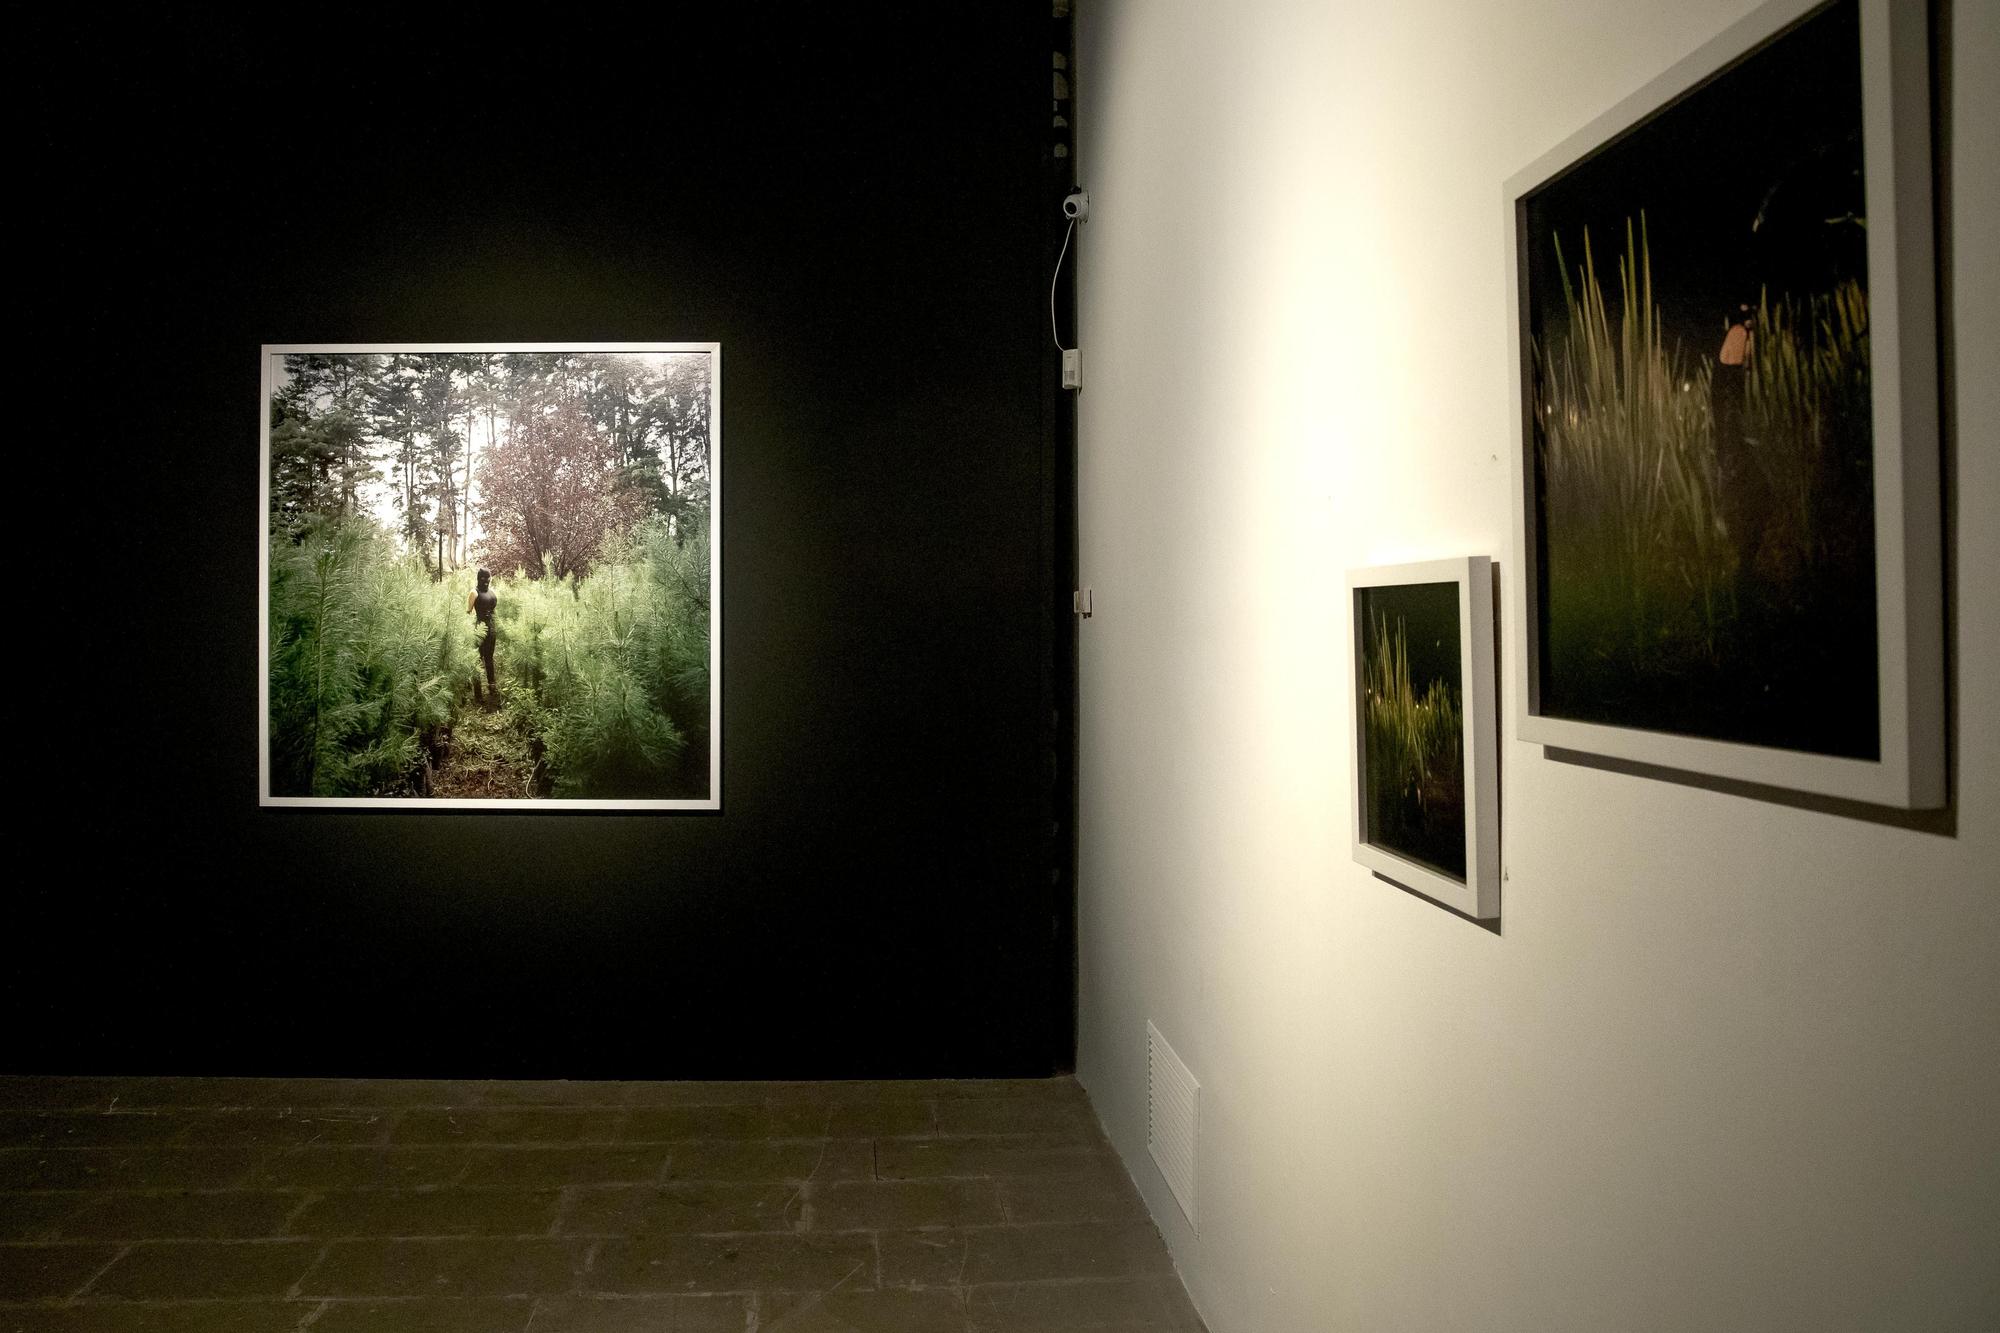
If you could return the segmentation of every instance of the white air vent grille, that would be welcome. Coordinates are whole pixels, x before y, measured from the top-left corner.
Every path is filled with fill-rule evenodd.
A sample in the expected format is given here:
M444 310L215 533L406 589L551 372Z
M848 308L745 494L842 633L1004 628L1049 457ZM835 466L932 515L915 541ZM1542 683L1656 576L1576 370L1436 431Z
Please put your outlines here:
M1195 1186L1195 1153L1198 1129L1200 1084L1150 1021L1147 1025L1148 1043L1148 1150L1192 1226L1196 1223Z

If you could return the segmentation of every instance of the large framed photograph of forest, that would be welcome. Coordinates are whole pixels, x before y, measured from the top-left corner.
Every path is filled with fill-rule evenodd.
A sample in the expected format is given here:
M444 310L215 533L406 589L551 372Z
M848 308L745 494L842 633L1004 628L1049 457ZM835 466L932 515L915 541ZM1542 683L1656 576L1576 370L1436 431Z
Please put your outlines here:
M1474 918L1491 918L1499 913L1499 812L1492 562L1484 556L1352 570L1348 577L1355 746L1352 792L1353 858L1379 875Z
M260 803L309 807L712 810L720 808L720 345L709 343L652 344L268 345L261 349Z
M1665 769L1897 808L1933 808L1945 800L1940 491L1926 0L1772 0L1515 177L1506 187L1519 436L1515 470L1521 609L1515 714L1521 739Z

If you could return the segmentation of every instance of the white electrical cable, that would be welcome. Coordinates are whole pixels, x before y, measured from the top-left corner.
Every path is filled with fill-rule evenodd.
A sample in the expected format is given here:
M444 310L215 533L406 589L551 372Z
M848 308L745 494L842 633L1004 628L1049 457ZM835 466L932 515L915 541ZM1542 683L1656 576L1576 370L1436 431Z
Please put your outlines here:
M1063 262L1066 255L1068 245L1076 226L1076 218L1071 218L1051 281L1050 305L1052 338L1059 353L1071 350L1063 347L1060 340L1056 317L1056 293Z

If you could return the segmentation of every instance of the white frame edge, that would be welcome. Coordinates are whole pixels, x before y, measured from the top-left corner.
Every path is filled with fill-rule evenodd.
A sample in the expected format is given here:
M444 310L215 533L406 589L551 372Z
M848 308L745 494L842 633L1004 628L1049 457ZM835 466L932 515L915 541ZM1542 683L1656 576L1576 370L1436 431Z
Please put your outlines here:
M1485 555L1424 562L1349 570L1344 614L1349 648L1348 712L1352 727L1349 815L1353 859L1382 877L1476 919L1491 919L1500 912L1500 824L1493 561ZM1366 588L1451 583L1458 589L1459 650L1466 795L1465 810L1466 880L1462 882L1366 840L1366 771L1363 672L1365 633L1359 612L1359 593Z
M258 527L258 736L259 806L266 808L371 809L428 812L469 809L553 813L593 810L654 811L705 811L722 809L722 705L722 425L721 344L717 342L482 342L410 343L290 343L261 345L259 413L260 467ZM383 354L392 353L496 352L703 353L710 355L710 713L709 794L705 799L639 800L364 797L279 797L270 794L269 709L269 577L270 406L273 358L291 353Z
M1537 573L1529 481L1535 437L1527 413L1521 298L1526 258L1520 251L1519 224L1523 198L1823 5L1827 0L1770 0L1508 180L1504 193L1513 430L1515 609L1519 612L1513 709L1518 739L1660 767L1890 807L1927 810L1946 803L1942 543L1929 74L1930 39L1926 0L1859 0L1862 36L1863 146L1867 207L1871 359L1877 370L1871 389L1876 570L1879 761L1870 761L1550 717L1538 713Z

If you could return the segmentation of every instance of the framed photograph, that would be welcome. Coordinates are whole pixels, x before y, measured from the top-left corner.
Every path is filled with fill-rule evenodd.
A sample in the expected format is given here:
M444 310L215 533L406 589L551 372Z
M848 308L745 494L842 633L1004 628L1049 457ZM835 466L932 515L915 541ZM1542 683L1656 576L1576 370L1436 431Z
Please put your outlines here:
M1515 469L1521 623L1516 708L1521 739L1665 768L1905 809L1935 807L1945 800L1940 503L1926 2L1921 0L1772 0L1507 183L1519 443Z
M260 802L267 806L403 809L718 810L721 802L721 348L715 343L599 344L269 344L260 349Z
M1475 918L1491 918L1499 912L1499 823L1492 564L1485 556L1351 571L1349 579L1356 745L1352 813L1354 859L1378 874Z

